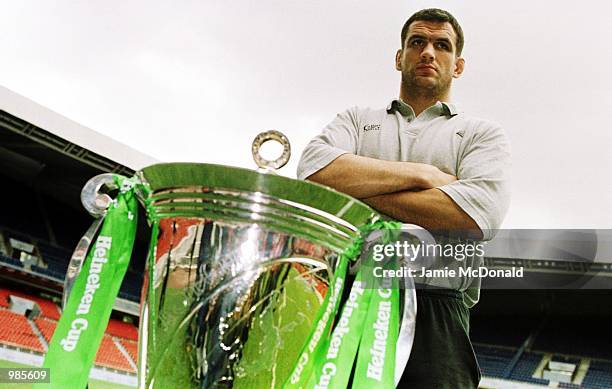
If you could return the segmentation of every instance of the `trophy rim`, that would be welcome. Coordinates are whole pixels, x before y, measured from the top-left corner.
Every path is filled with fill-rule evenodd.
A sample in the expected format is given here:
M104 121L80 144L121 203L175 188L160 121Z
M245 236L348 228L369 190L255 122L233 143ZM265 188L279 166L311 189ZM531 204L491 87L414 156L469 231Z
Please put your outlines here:
M268 172L256 171L249 169L224 165L200 163L163 163L151 165L140 170L137 174L144 183L148 184L152 193L175 188L197 186L213 190L229 189L263 194L317 209L333 216L338 217L356 227L363 225L380 215L366 204L348 195L329 187L312 182L281 176Z

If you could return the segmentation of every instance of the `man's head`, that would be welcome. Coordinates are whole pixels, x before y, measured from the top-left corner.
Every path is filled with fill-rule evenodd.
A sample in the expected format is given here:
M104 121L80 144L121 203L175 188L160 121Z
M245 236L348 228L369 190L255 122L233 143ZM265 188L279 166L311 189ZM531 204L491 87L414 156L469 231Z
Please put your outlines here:
M402 29L402 45L396 55L396 69L402 72L401 96L408 99L413 98L421 98L445 100L449 94L452 78L458 78L463 71L465 62L461 55L463 47L463 33L461 27L453 16L446 11L438 9L425 9L414 14L407 20Z
M432 8L430 9L425 9L417 12L410 17L405 23L401 32L401 47L404 47L409 28L412 23L416 21L427 21L441 23L449 23L452 27L456 35L455 48L456 46L456 56L460 57L461 56L464 44L464 39L463 30L453 15L446 11L440 9Z

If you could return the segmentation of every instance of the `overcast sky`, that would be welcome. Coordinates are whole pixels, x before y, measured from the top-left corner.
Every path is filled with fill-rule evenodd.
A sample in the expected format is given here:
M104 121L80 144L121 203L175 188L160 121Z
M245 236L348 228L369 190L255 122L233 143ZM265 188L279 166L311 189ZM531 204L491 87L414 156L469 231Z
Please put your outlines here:
M279 172L292 178L303 146L339 112L352 105L382 107L398 96L399 74L394 68L394 55L399 45L399 34L404 21L417 9L435 6L449 10L458 18L466 34L464 75L453 84L453 99L468 113L496 121L505 126L513 148L513 200L504 227L553 228L612 228L612 129L610 117L612 110L612 3L599 1L349 1L170 1L39 2L23 1L4 2L0 19L0 84L65 116L164 161L194 161L253 167L249 144L259 131L278 128L290 138L294 154L291 163Z

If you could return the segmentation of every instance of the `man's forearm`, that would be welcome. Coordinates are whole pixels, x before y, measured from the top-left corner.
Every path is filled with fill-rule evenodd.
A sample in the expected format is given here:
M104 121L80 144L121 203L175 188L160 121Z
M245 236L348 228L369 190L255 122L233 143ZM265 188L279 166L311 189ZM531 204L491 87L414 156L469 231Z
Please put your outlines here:
M318 183L330 186L337 190L361 199L378 195L403 191L423 189L435 186L434 179L439 179L443 173L434 171L434 167L419 163L391 161L382 160L349 154L344 154L319 171L311 175L308 179Z
M362 200L378 211L403 222L419 225L430 231L445 231L474 239L482 239L482 232L474 220L466 213L448 196L440 190L435 188L416 192L408 191L379 195Z

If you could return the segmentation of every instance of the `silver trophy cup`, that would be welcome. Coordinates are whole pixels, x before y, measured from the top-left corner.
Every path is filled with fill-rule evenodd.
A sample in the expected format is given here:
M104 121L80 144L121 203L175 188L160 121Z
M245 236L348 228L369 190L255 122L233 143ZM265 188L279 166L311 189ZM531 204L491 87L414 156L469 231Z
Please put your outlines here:
M327 292L340 255L356 239L358 227L378 217L376 212L354 198L320 185L275 175L271 170L282 166L289 157L289 147L282 133L263 133L254 141L253 152L260 171L210 164L176 163L152 165L137 173L138 178L150 191L141 195L141 203L147 207L149 225L153 225L150 249L141 296L138 369L139 387L180 388L278 388L287 380L312 329L316 314ZM413 339L416 304L413 288L407 288L402 294L402 317L396 361L396 378L400 376L407 361ZM83 203L92 214L101 214L110 201L99 192L101 187L111 181L103 174L91 180L83 191ZM265 161L259 154L259 146L271 138L283 143L283 155L277 161ZM65 289L68 294L83 257L75 255L67 276ZM80 245L85 247L97 228L92 227Z

